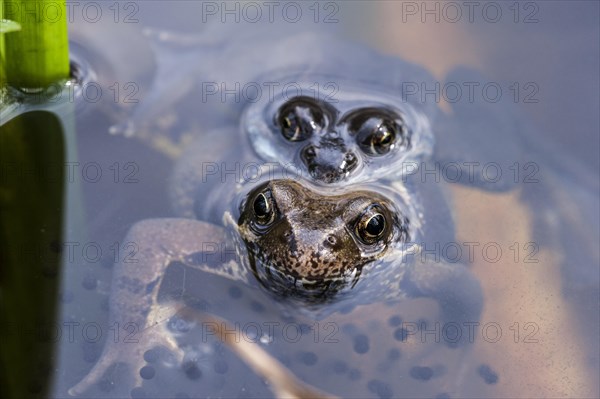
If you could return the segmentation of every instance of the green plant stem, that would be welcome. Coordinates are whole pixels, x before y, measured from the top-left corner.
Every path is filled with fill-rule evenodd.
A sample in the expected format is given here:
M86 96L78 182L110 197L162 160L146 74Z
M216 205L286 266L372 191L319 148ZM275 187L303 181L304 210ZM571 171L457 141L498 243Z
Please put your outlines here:
M4 40L4 34L0 32L0 91L5 86L6 82L6 76L4 62L4 53L5 55L4 47L5 49ZM3 19L3 15L4 3L2 0L2 4L0 7L0 23L2 23Z
M62 276L61 257L63 231L62 227L64 196L65 133L58 117L46 111L35 111L22 114L4 124L0 133L0 158L4 164L0 185L0 319L4 325L0 332L2 343L0 347L0 398L48 398L56 364L55 352L57 319L58 291Z
M10 85L21 88L32 89L44 88L69 77L69 59L67 25L66 0L16 0L6 1L2 0L4 18L17 22L21 25L21 30L5 36L5 63L7 80Z

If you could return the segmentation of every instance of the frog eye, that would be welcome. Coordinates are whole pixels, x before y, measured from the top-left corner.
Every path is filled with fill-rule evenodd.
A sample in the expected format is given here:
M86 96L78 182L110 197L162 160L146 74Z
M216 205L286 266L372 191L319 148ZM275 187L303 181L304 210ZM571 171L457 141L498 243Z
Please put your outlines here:
M350 133L356 135L356 141L358 145L365 154L373 156L379 156L387 154L398 145L402 145L407 137L402 119L393 112L374 108L357 110L348 116Z
M369 245L374 244L382 238L388 230L386 217L382 209L377 204L368 208L361 216L356 224L355 228L356 234L363 243Z
M388 121L382 121L378 123L379 121L370 120L367 122L371 125L365 126L365 130L358 133L357 140L360 148L367 154L376 156L386 154L393 148L396 140L396 130L393 124Z
M275 122L279 127L283 136L286 140L294 142L303 141L311 137L314 132L324 129L326 120L323 110L319 104L314 100L308 97L296 97L282 105L277 114Z
M253 210L256 217L256 223L260 225L265 226L271 223L275 218L275 208L272 197L269 191L268 192L260 193L255 197L253 204Z

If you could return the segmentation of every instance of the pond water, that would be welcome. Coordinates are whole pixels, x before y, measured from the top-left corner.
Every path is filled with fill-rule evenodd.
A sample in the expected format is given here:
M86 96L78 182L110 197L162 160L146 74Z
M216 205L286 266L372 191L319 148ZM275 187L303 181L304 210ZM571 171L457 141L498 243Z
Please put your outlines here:
M66 271L61 297L61 335L53 397L69 397L68 390L83 379L101 357L105 343L120 342L124 356L78 396L83 397L273 397L269 384L201 324L175 317L161 325L185 353L183 366L166 347L143 347L130 339L145 334L125 319L109 319L111 277L127 258L136 259L142 235L126 235L138 221L198 215L197 205L177 205L179 191L198 191L182 187L188 181L175 174L190 148L199 150L198 158L213 165L234 161L252 146L240 139L237 148L219 147L219 131L240 134L241 115L266 83L325 74L336 92L355 77L370 86L370 95L397 98L402 107L413 107L430 119L435 149L426 154L443 168L411 174L410 181L430 183L435 194L417 188L422 204L430 252L466 265L481 284L483 312L460 332L473 337L473 343L452 347L435 301L428 298L348 302L318 315L282 305L255 283L248 284L172 262L164 271L157 302L172 298L227 320L237 338L263 348L305 383L338 397L491 397L599 397L599 167L599 4L590 1L488 2L467 5L462 2L220 2L156 1L109 3L85 2L72 10L72 51L91 70L76 108L77 157L69 187L80 196L83 224L66 235L73 255L64 260ZM447 166L452 160L463 167L469 162L492 164L501 175L494 185L458 183ZM223 211L235 207L224 183L201 219L221 225ZM309 80L326 97L332 86Z

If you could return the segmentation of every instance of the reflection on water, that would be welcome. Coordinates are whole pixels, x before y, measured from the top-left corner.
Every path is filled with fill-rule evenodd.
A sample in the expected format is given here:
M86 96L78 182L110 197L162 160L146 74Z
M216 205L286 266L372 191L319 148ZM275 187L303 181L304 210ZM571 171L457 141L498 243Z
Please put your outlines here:
M158 300L175 297L198 309L207 310L239 325L239 336L259 343L303 381L341 397L597 397L598 347L598 85L598 42L597 3L579 3L584 12L566 2L534 3L534 8L497 3L503 14L495 23L488 14L454 20L446 3L428 2L434 14L439 7L439 21L421 15L422 2L380 2L376 7L358 2L334 6L302 4L305 17L294 25L282 17L272 24L234 24L220 25L220 3L207 4L187 2L141 2L131 9L139 23L115 24L111 18L92 24L76 17L71 32L88 50L104 94L99 102L87 101L78 118L79 164L73 166L74 177L82 185L87 213L88 233L71 245L73 258L65 260L68 272L62 296L63 320L60 344L61 359L55 396L62 397L96 363L106 340L122 341L133 331L106 323L113 264L136 251L124 237L135 221L173 216L168 191L171 173L181 154L194 138L228 123L235 123L244 101L184 101L191 85L202 88L202 73L210 73L210 82L222 71L233 71L246 80L254 78L266 67L263 52L282 51L281 65L316 54L338 63L340 71L360 71L370 60L352 58L360 54L273 46L274 32L336 30L386 52L426 66L440 83L439 88L412 83L414 99L423 95L429 107L439 98L440 108L449 115L460 112L452 90L470 87L464 82L446 82L445 75L455 66L466 65L483 71L491 88L501 88L519 119L506 136L507 145L485 146L494 139L456 143L442 136L445 125L435 124L434 135L456 155L497 153L514 145L523 152L509 154L505 174L519 173L515 189L498 193L443 182L454 218L457 246L484 287L484 309L472 348L464 352L439 343L446 332L435 321L438 317L435 303L425 299L347 308L320 321L284 312L260 289L174 264L166 270ZM186 354L181 366L165 348L149 348L134 370L118 363L86 395L93 397L194 397L219 396L263 397L273 395L261 379L204 329L183 320L172 320L168 327ZM202 36L188 36L160 46L140 33L147 27L206 33ZM481 92L482 84L473 90L474 104L493 107L492 92ZM136 123L132 138L108 133L112 126L122 126L127 121ZM338 23L322 23L333 11ZM190 48L203 48L204 54L190 53ZM152 83L151 74L158 73L162 80ZM485 134L486 118L477 127Z

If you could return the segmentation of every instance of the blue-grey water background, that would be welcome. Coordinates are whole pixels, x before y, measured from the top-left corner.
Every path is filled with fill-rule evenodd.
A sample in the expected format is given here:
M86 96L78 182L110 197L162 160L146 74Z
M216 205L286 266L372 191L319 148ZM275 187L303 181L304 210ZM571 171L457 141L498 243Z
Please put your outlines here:
M368 307L335 317L336 344L276 342L265 346L304 381L343 397L434 397L446 394L453 397L598 397L599 348L598 343L598 183L600 164L599 84L600 54L599 3L594 1L482 2L474 9L472 22L463 2L350 2L299 3L307 18L289 29L311 29L314 7L320 10L319 23L333 10L336 22L318 29L331 30L379 50L423 65L440 80L453 66L466 65L478 70L512 96L517 82L519 98L515 105L535 128L535 135L526 139L528 145L544 154L540 160L551 166L555 177L543 181L528 197L513 193L485 193L462 187L451 188L459 241L497 242L511 256L508 246L546 240L533 264L511 261L490 264L480 259L471 266L485 289L485 310L480 324L503 331L497 341L478 335L477 343L466 357L444 348L411 346L397 339L397 316L416 322L421 311L433 315L426 302L393 307ZM166 192L167 182L181 143L161 139L169 130L148 133L144 138L109 134L110 127L127 119L136 106L123 100L126 93L141 101L152 90L156 53L142 33L145 27L201 35L207 24L222 15L206 15L206 3L187 1L149 1L110 3L82 2L73 12L71 31L76 50L96 69L106 97L114 95L113 82L121 90L118 101L84 102L77 117L78 159L82 167L96 162L103 174L96 182L75 173L75 181L84 195L85 235L73 237L79 243L73 260L68 260L61 305L62 327L54 397L67 397L66 390L80 380L98 359L105 339L114 333L106 323L115 242L124 251L123 239L128 229L138 220L172 216ZM266 385L232 354L217 345L210 353L197 355L200 373L185 373L166 361L152 363L156 373L131 394L140 397L209 397L261 397L272 394ZM213 276L185 272L173 267L164 290L178 290L182 284L200 294L226 317L236 317L239 323L270 320L284 323L290 319L260 309L261 294ZM108 380L88 392L89 397L122 397L130 394L121 390L129 377L116 367ZM565 210L555 214L556 237L544 238L533 214L546 206ZM91 261L78 250L91 241L104 250L101 259ZM468 362L467 375L458 389L449 380L461 362ZM358 335L367 335L370 348L365 354L355 350ZM91 339L84 328L92 323L102 327L101 337ZM425 379L413 367L429 367L433 374ZM211 2L217 7L234 7L235 2ZM103 13L98 20L90 13L97 8ZM184 109L182 118L194 118L191 112ZM463 15L457 19L453 7L459 7ZM290 22L279 19L277 30Z

